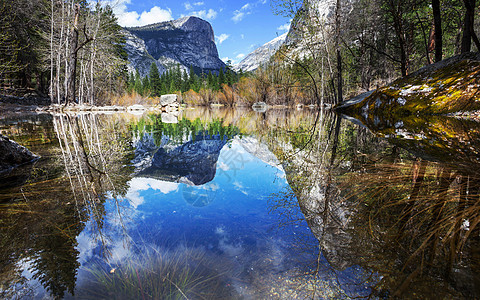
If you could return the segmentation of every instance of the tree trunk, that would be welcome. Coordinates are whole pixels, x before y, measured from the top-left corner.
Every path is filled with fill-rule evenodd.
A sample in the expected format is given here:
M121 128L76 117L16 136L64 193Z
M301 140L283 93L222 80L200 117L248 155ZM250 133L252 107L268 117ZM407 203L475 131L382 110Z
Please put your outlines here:
M466 9L465 12L463 27L463 31L461 47L461 53L463 53L470 52L471 48L471 44L473 29L474 20L474 16L475 0L463 0Z
M440 4L440 0L432 0L432 5L434 22L435 44L435 62L437 62L441 61L443 57L443 52L442 54L443 49L442 30L441 17Z
M337 63L337 90L338 88L337 97L337 104L343 101L343 95L342 91L343 87L342 80L342 59L340 49L340 22L341 4L340 0L337 0L336 5L336 42L335 40L336 45Z
M71 34L71 51L69 57L68 71L67 75L68 77L67 82L66 101L65 105L71 102L75 102L76 85L75 87L76 75L77 56L78 50L78 38L79 34L78 27L78 22L80 10L80 6L77 4L74 9L74 22Z

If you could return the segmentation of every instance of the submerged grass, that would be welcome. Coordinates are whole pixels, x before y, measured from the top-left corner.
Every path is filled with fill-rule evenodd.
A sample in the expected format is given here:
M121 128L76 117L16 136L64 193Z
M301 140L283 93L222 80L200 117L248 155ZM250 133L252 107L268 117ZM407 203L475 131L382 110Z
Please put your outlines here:
M223 277L227 270L221 270L222 266L208 258L204 250L196 248L180 248L174 251L165 251L154 248L149 248L140 254L114 266L97 263L86 270L90 281L81 290L77 296L82 299L208 299L235 298L233 290Z

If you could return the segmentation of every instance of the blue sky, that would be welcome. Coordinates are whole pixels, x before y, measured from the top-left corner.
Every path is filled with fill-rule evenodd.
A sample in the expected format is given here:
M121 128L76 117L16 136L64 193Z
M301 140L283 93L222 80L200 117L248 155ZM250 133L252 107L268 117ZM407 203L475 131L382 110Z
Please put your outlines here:
M247 0L243 1L231 0L194 0L190 1L174 0L157 1L153 0L108 0L119 20L121 26L140 26L179 18L185 16L194 15L208 21L212 24L216 38L216 42L220 58L226 61L230 59L233 63L237 63L246 55L265 43L286 32L289 27L289 19L273 14L269 0Z

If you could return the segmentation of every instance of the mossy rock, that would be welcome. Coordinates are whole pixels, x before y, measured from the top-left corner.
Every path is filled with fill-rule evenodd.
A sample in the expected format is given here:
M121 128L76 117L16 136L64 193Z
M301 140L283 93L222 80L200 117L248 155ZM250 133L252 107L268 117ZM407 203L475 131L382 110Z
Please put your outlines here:
M378 89L369 94L359 101L340 105L339 110L347 114L364 119L372 118L379 115L395 117L410 115L425 115L444 114L480 110L480 53L468 53L453 57L423 68L384 87Z

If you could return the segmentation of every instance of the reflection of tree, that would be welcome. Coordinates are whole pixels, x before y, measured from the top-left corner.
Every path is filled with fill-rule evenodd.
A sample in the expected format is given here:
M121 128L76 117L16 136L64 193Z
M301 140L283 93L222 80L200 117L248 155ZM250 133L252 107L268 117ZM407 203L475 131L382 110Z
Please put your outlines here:
M289 210L293 211L295 197L311 230L319 242L319 254L314 274L319 279L330 276L339 286L339 295L358 296L368 296L368 291L358 292L359 287L371 286L372 296L386 296L411 297L415 295L431 295L432 288L441 296L461 295L474 298L479 293L473 288L478 281L478 265L475 251L478 247L478 237L479 175L464 167L468 164L460 162L457 166L428 162L401 149L408 145L414 145L414 153L423 157L441 157L442 150L450 158L455 151L457 136L468 136L461 131L456 136L453 130L461 127L444 122L423 130L430 140L436 140L433 134L438 127L449 128L448 134L455 138L445 140L445 131L437 130L442 136L437 144L422 140L419 145L411 140L389 140L393 145L368 133L365 129L346 122L341 123L338 117L328 115L320 124L317 135L311 142L294 129L276 136L269 144L277 156L288 159L283 162L287 175L287 179L295 195L276 195L271 208L287 217ZM360 266L364 269L351 278L344 279L354 266ZM463 150L476 142L461 138ZM318 289L312 289L312 297L318 296ZM438 281L438 277L443 278L448 285ZM467 157L468 162L474 160L471 155ZM441 148L449 144L454 148ZM469 130L470 136L477 131ZM469 152L476 153L474 146ZM421 152L422 148L431 152ZM284 220L280 225L289 223Z
M63 160L74 200L79 214L88 216L92 219L93 233L102 244L106 245L107 237L103 230L103 219L105 215L104 201L109 197L113 198L120 220L122 220L122 202L119 197L126 194L132 169L128 167L129 159L125 152L131 151L129 144L128 137L119 126L114 118L106 118L102 121L98 115L90 114L76 116L62 115L56 116L53 121L60 145Z
M427 289L428 285L432 285L432 277L440 276L455 286L469 285L468 280L460 282L452 275L463 276L470 274L475 282L475 267L472 250L479 246L476 238L470 239L474 234L478 220L478 176L461 172L444 166L423 161L414 161L413 166L403 163L380 165L365 165L363 172L349 175L343 178L341 186L348 188L348 195L361 201L362 205L352 221L355 227L367 230L363 238L374 237L379 241L369 245L362 250L361 254L370 260L371 266L381 271L381 264L371 264L375 261L391 262L392 268L382 282L382 287L398 295L403 294L413 287ZM463 290L464 296L472 296L472 290ZM467 196L474 201L465 200ZM439 286L438 294L443 292ZM451 274L454 269L456 274Z
M45 133L48 138L41 144L31 146L44 158L34 166L26 185L9 191L9 196L14 201L0 206L0 231L0 259L2 282L10 288L1 288L0 296L7 298L19 295L19 291L31 291L26 278L22 278L21 271L25 267L54 298L61 298L67 293L74 293L78 264L77 237L85 227L85 223L90 217L97 229L98 236L103 238L103 233L99 233L103 226L104 202L108 193L115 197L125 193L129 176L128 159L125 154L129 148L127 140L128 136L116 118L103 118L91 115L84 115L76 118L65 116L55 116L51 127L52 118L47 120L48 124L42 127L51 130ZM25 134L25 140L38 144L37 130L31 139ZM57 135L58 142L52 142Z

